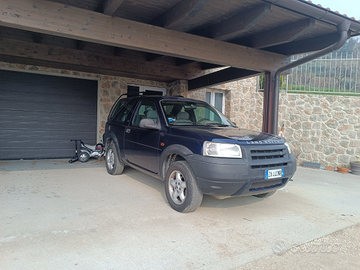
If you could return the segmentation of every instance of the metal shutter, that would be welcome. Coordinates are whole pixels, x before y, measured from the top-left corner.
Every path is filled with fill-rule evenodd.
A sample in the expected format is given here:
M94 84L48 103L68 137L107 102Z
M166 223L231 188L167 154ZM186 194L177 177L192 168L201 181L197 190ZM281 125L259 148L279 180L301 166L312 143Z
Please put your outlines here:
M87 80L10 71L0 71L0 136L1 140L0 159L30 159L53 158L67 158L74 155L74 144L70 139L82 139L85 143L96 144L97 110L97 81Z

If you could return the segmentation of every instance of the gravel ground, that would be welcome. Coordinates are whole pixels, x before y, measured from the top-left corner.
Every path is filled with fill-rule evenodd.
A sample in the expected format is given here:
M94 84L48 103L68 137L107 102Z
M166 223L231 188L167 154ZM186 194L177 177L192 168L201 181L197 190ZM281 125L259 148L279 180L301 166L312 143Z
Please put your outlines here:
M356 270L360 269L360 223L355 225L335 232L329 235L322 237L301 245L287 243L281 239L274 241L273 246L274 255L250 263L240 268L236 268L236 270L248 270L259 269L270 270L274 269L278 270L287 269L297 270L310 269L320 269L333 270L337 269Z

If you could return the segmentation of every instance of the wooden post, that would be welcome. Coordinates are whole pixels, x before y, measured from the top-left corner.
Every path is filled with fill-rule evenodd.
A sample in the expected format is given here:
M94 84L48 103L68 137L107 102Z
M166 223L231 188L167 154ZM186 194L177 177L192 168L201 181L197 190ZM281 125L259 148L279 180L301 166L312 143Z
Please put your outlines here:
M263 107L263 122L262 131L265 132L277 135L278 125L278 117L279 95L279 85L276 81L276 71L266 71L265 74L264 96Z

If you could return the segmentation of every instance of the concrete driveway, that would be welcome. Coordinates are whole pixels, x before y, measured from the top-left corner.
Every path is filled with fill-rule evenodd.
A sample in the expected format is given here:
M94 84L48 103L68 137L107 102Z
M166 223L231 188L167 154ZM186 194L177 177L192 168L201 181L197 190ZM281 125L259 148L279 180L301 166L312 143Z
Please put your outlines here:
M274 254L281 254L301 244L356 224L360 222L360 176L303 168L299 168L292 182L269 198L241 197L221 200L205 195L202 205L195 213L183 214L173 211L167 203L162 182L130 168L126 168L122 176L108 176L103 162L95 161L69 164L66 160L46 160L42 161L0 161L0 269L207 269L233 269ZM336 252L337 242L329 242L332 252Z

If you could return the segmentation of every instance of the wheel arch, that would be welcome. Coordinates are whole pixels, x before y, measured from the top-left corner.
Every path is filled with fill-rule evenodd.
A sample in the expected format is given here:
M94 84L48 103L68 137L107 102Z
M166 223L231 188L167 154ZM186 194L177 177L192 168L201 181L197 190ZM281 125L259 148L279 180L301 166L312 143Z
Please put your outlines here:
M122 159L124 157L121 155L120 146L118 140L115 134L111 132L112 133L107 134L106 139L104 135L103 141L105 148L104 150L106 154L106 151L108 146L112 141L115 144L116 148L116 150L118 157Z
M164 177L168 168L169 168L171 164L177 161L187 161L187 156L193 154L193 152L185 146L177 144L173 144L173 145L167 147L162 153L160 159L160 166L159 170L161 178L161 180L164 180Z

